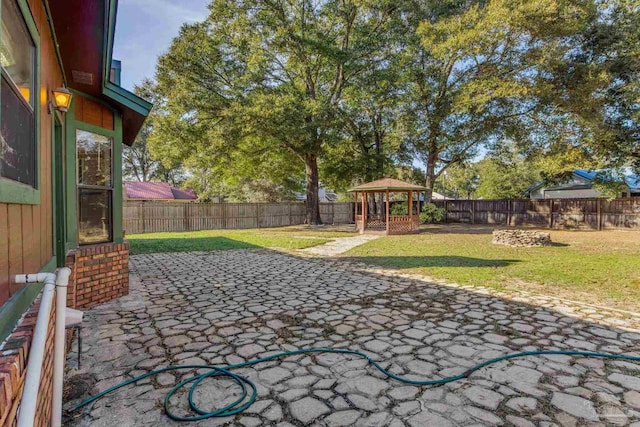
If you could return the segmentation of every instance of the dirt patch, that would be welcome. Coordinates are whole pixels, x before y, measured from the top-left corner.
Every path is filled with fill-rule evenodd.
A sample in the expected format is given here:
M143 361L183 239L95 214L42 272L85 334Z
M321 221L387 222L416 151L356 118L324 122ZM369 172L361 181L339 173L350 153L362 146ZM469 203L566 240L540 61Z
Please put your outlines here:
M88 396L90 391L97 382L95 375L89 373L85 373L72 376L67 378L63 392L63 400L67 401L79 399L85 396Z

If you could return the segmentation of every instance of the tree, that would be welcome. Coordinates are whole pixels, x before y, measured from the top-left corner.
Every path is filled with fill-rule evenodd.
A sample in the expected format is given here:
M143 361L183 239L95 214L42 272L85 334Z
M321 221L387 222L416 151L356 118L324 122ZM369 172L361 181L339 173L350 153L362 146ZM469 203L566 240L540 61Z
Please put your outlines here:
M336 0L317 2L308 0L285 2L270 0L214 1L210 6L211 14L205 22L184 26L166 54L160 58L157 70L159 88L166 100L160 135L166 140L189 141L177 150L180 156L201 166L212 165L241 151L248 159L255 159L268 152L284 158L292 158L304 165L307 200L307 223L314 224L320 223L318 191L318 161L327 146L339 139L333 128L345 87L362 70L367 58L376 51L376 44L384 43L383 29L393 8L377 2Z
M479 147L497 143L530 121L535 121L548 105L556 101L546 79L548 70L572 49L571 37L583 30L592 13L588 1L578 2L547 0L518 1L495 0L469 6L457 1L443 2L437 7L429 2L410 2L407 14L407 34L416 27L417 37L409 37L402 61L406 90L403 116L404 136L426 167L426 187L432 190L436 178L452 165L466 161L478 154ZM426 193L430 201L430 190Z
M494 158L487 158L482 160L475 165L479 178L477 187L474 195L479 198L490 199L499 199L518 198L523 197L526 190L536 183L540 181L540 176L532 165L528 164L521 158L515 158L512 162L506 163Z
M147 145L148 135L150 128L146 123L136 138L131 147L123 146L123 175L129 179L134 179L141 182L145 182L150 181L155 171L157 163L152 159Z
M154 127L154 122L155 110L147 118L144 123L134 142L130 147L123 146L123 175L130 179L134 179L141 182L147 182L155 179L177 186L181 184L183 180L181 169L181 165L175 162L164 164L157 159L159 158L150 146L150 137ZM134 92L139 96L145 99L153 100L157 97L154 83L150 79L145 79L141 84L134 87Z
M471 199L476 197L476 192L480 178L478 172L477 163L470 163L466 162L452 165L445 170L438 178L435 182L434 189L444 195L459 199Z
M397 137L396 126L398 101L397 70L394 70L388 58L395 53L392 46L387 46L383 55L370 62L361 73L357 75L343 91L343 101L339 104L336 130L341 142L327 147L322 158L323 181L335 189L342 190L364 182L368 182L395 174L395 166L405 153L402 149L401 142ZM371 193L370 212L381 214L384 208L383 197L381 193L377 195Z
M383 56L371 61L351 82L343 91L343 99L339 106L338 127L337 131L345 142L326 149L323 171L335 188L343 188L357 183L368 182L392 174L398 159L402 154L401 145L396 132L396 121L398 114L398 101L399 95L397 82L398 74L389 58L396 53L392 46L388 46Z
M153 126L151 117L148 117L131 147L124 146L123 151L123 173L125 177L135 179L142 182L150 181L158 166L158 162L153 160L148 146L148 140ZM149 99L153 92L151 80L144 80L142 84L134 88L134 92L139 96Z
M545 157L544 174L551 178L568 174L578 163L586 168L611 170L613 175L619 174L620 169L631 166L640 174L640 50L640 3L636 0L606 0L597 2L596 15L575 39L573 48L564 60L556 63L550 74L553 78L549 80L558 101L555 109L549 112L549 120L537 123L537 130L520 136L521 143L532 156ZM535 136L541 133L549 134L555 137L542 139Z

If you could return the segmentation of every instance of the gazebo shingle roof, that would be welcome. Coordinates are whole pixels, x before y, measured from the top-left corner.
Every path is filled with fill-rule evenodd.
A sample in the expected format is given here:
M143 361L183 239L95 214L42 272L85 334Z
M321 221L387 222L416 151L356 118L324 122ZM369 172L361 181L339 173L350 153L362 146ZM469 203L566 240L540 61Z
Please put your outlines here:
M348 190L349 192L362 191L387 191L385 190L394 191L423 191L428 188L396 179L390 178L383 178L378 180L377 180L354 187Z

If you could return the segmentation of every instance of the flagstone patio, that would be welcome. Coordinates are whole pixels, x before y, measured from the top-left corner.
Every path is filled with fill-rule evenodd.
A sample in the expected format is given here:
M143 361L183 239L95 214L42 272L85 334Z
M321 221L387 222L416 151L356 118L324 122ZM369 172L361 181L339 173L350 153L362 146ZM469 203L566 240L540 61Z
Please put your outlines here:
M511 352L544 349L572 349L640 355L640 326L636 315L542 296L446 284L371 268L338 259L296 256L268 250L233 250L229 251L140 255L131 257L131 294L85 312L83 370L70 370L71 396L87 384L92 393L152 369L179 364L232 364L280 351L311 347L347 348L365 351L397 375L418 379L457 375L476 363ZM530 357L502 362L474 373L467 379L439 387L412 387L384 377L363 360L344 355L327 354L289 357L237 371L257 383L259 399L243 414L228 418L199 421L193 425L276 426L461 426L484 425L550 426L640 425L640 364L565 356ZM118 391L81 410L67 425L116 426L139 426L178 425L163 415L162 402L168 389L191 373L165 373ZM230 381L206 381L194 397L203 409L212 409L230 401L239 392ZM185 393L172 400L176 413L186 413ZM76 354L69 354L69 366L75 366Z

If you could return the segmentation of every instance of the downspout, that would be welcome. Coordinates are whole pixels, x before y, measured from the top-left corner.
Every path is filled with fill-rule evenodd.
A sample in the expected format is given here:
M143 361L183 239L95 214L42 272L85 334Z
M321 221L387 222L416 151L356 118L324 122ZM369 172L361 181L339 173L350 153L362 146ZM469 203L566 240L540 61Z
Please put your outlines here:
M18 275L15 278L16 283L44 283L44 287L29 353L28 366L18 417L18 427L33 427L35 419L40 382L50 316L51 312L54 292L58 286L57 290L54 347L53 385L52 412L51 424L56 427L61 425L62 406L62 383L64 368L64 349L66 294L66 289L71 269L63 268L58 271L57 275L52 273L45 273ZM58 406L54 405L59 402Z

